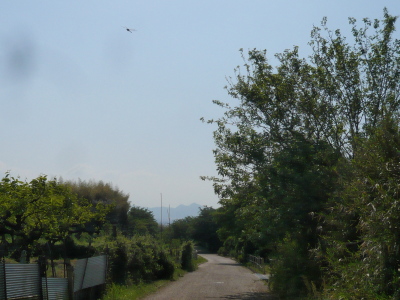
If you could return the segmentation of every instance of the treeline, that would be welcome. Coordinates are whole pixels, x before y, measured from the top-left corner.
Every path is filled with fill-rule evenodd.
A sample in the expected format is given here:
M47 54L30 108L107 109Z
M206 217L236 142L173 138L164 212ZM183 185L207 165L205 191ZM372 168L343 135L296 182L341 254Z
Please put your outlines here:
M106 216L111 212L114 206L99 202L92 202L88 199L80 197L67 186L54 179L50 180L45 176L40 176L28 182L13 177L7 172L0 182L0 218L1 256L10 255L15 258L19 257L22 251L26 251L28 262L32 252L40 251L44 241L50 248L58 242L62 242L72 235L85 232L91 234L97 233L106 220Z
M218 210L207 206L199 209L199 214L195 217L190 216L182 219L175 220L171 225L164 228L163 238L169 241L173 241L178 244L185 241L193 241L198 245L212 252L217 252L222 245L222 243L218 235L219 226L216 219L216 214Z
M293 299L297 297L320 299L400 299L400 132L399 123L400 101L400 41L394 38L397 17L391 16L385 8L383 20L363 19L361 23L349 17L352 35L348 41L339 30L328 29L326 17L311 33L311 55L306 58L299 57L298 47L276 55L278 64L275 68L268 62L266 51L252 50L246 55L242 52L245 65L236 69L236 76L229 79L228 92L233 99L232 104L213 101L225 111L222 118L207 121L217 126L214 132L215 147L214 154L219 176L212 178L216 192L220 197L221 207L213 213L218 226L218 235L223 244L221 251L245 258L246 254L261 255L271 262L271 288L282 297Z
M0 182L0 258L6 257L19 261L24 251L24 260L29 263L42 256L52 261L51 265L54 269L53 260L81 258L107 253L109 257L109 282L122 284L137 283L160 279L171 279L176 269L181 268L191 271L193 267L191 255L194 249L190 240L161 238L159 227L151 211L145 208L129 205L129 195L110 184L99 181L65 181L61 179L49 179L44 175L27 182L14 177L7 172Z
M137 234L144 235L149 234L153 236L159 232L157 223L152 213L148 209L130 204L129 199L129 194L125 193L110 183L105 183L102 181L84 181L80 180L76 181L63 181L61 178L60 182L70 188L78 197L86 199L93 204L99 204L108 205L110 208L105 217L106 222L108 227L113 227L114 232L117 230L127 236L132 236Z

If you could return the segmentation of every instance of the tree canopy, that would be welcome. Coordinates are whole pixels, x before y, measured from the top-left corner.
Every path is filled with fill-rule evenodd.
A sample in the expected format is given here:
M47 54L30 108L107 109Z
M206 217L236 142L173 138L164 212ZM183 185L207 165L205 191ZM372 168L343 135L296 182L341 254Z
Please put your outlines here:
M13 177L8 173L0 180L0 233L3 237L7 234L14 239L19 239L22 247L28 250L40 239L44 239L52 244L63 240L72 233L87 231L86 224L90 222L95 222L100 225L105 221L105 216L109 211L109 207L101 203L94 204L84 198L79 197L66 186L54 179L50 180L45 176L40 176L27 183ZM94 231L100 228L93 228Z
M129 200L129 194L126 194L117 187L114 186L110 183L105 183L102 181L93 181L95 180L84 181L79 179L76 181L70 180L63 183L70 187L78 196L86 199L95 205L99 203L112 206L113 208L107 215L107 221L113 224L118 225L120 229L125 229L128 224L128 212L130 208Z
M155 236L158 231L158 224L154 217L152 212L146 208L138 207L133 205L128 212L127 217L128 226L126 232L127 230L128 235L140 234L142 235L149 234Z
M390 15L385 8L382 20L363 19L361 23L349 17L352 36L350 40L346 39L339 29L333 31L328 28L326 18L322 19L321 26L312 28L310 45L312 52L308 58L301 58L297 47L275 55L279 64L273 67L267 60L267 52L254 49L246 54L241 50L245 66L236 68L234 77L229 78L227 89L233 104L213 101L225 110L222 118L207 121L217 127L213 134L216 146L214 153L218 176L211 179L222 206L218 213L220 227L218 231L225 247L247 252L265 253L274 258L272 285L282 296L294 297L322 287L326 283L325 296L335 299L353 283L349 278L361 276L365 284L354 297L374 299L378 296L400 293L400 287L394 280L399 277L398 259L396 250L399 246L397 227L398 176L396 164L399 150L397 146L400 105L400 41L394 37L396 17ZM362 264L367 261L371 262L368 268L350 269L351 264Z

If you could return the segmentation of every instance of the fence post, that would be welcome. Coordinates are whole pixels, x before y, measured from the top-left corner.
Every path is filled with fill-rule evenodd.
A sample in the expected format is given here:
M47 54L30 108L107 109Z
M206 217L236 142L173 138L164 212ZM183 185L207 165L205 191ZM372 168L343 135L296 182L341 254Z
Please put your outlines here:
M47 266L47 261L45 256L39 256L38 261L40 282L39 293L40 291L40 299L44 299L48 299L48 295L47 276L46 272ZM46 292L46 298L43 290L43 280L45 280Z
M105 274L104 276L105 280L104 284L106 285L107 281L108 277L107 279L109 264L109 257L108 252L105 256L105 271L104 269Z
M84 267L82 279L80 289L84 288L83 287L84 280L86 275L86 271L88 262L88 258L85 258L85 267Z
M1 258L0 261L1 270L0 271L1 272L3 277L3 281L0 284L0 286L4 285L4 287L3 289L0 289L0 293L1 291L2 290L4 291L3 295L0 294L0 299L7 299L6 279L5 265L5 261L4 258ZM3 297L5 298L2 298Z
M74 296L74 270L73 266L69 264L69 265L66 266L67 275L68 285L68 299L73 300Z

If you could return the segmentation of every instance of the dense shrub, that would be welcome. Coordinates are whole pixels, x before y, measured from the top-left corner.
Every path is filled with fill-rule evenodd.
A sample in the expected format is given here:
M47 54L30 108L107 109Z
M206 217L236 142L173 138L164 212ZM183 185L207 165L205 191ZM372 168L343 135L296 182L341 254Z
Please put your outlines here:
M109 255L110 274L113 282L121 283L125 282L128 276L128 257L130 250L130 241L123 238L118 238L111 246L108 253Z
M189 241L183 245L182 252L182 260L181 258L182 269L186 270L187 271L194 271L195 269L195 267L193 261L193 255L194 247L193 242Z
M110 275L112 281L120 283L149 281L159 279L171 279L175 269L175 265L167 254L167 251L161 246L150 236L135 236L131 239L121 236L119 236L113 240L108 242L107 246L103 246L104 244L100 247L107 247L107 251L109 255Z
M225 247L220 247L217 252L218 255L223 256L228 256L229 253Z
M284 239L278 246L277 252L278 254L271 265L271 272L273 275L270 280L270 285L273 291L277 293L285 299L295 299L306 296L307 292L312 294L312 288L320 285L319 279L320 275L318 266L309 257L308 251L304 251L304 247L299 245L299 242L287 235Z

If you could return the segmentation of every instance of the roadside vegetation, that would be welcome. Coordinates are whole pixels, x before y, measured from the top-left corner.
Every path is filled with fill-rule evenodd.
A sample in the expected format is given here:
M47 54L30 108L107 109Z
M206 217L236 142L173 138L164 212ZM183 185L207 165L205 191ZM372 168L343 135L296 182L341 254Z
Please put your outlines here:
M155 292L160 288L171 282L171 280L157 280L147 283L142 283L134 285L123 285L113 284L109 286L106 294L102 300L131 300L140 299ZM173 281L177 280L188 272L180 268L175 270L172 280ZM206 262L206 259L200 256L192 262L194 263L195 269L202 263Z
M262 256L270 265L270 287L283 299L400 299L400 180L400 41L396 36L395 26L397 18L384 9L382 20L349 18L349 36L345 37L340 29L330 29L326 18L311 30L310 53L309 57L301 57L298 46L275 55L277 65L270 65L266 51L259 50L241 51L244 63L228 81L227 91L233 100L228 103L213 101L224 112L219 119L204 121L216 128L213 133L216 147L213 151L219 177L203 177L213 181L215 192L219 195L221 207L212 213L222 245L218 253L236 257L240 261L246 261L248 254Z
M0 254L10 260L33 261L42 254L54 261L65 258L76 259L106 252L110 258L109 281L105 299L136 299L196 268L201 261L194 261L194 243L218 254L232 257L245 264L249 254L264 258L270 274L269 287L283 299L400 299L400 40L396 38L396 18L385 9L381 20L349 18L350 35L347 39L339 29L331 30L325 17L311 32L310 55L304 58L300 56L298 47L276 54L277 66L270 65L266 50L240 51L245 65L236 69L226 88L233 101L229 103L213 101L223 112L219 119L202 121L214 126L215 160L218 176L201 178L213 181L215 193L220 197L220 208L202 207L197 217L187 217L160 228L151 212L144 208L133 206L128 202L129 195L110 184L92 181L65 181L40 176L27 183L6 173L0 182Z
M107 254L109 267L107 281L109 297L121 293L125 293L126 288L140 294L147 293L153 288L172 280L176 280L186 272L195 270L198 263L193 241L176 235L169 228L164 228L163 235L152 213L145 208L131 206L128 200L129 196L110 184L92 181L88 182L80 181L76 182L53 179L49 180L45 175L28 182L13 177L8 172L0 182L0 255L7 263L14 262L34 263L41 257L45 257L48 263L47 276L52 277L64 277L64 261L73 264L77 259L89 257L100 254Z

